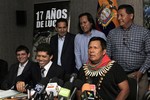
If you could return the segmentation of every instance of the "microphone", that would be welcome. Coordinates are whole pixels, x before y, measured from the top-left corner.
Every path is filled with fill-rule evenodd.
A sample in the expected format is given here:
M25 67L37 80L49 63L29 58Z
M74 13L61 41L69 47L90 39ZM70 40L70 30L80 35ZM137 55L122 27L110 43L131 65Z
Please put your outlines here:
M27 91L27 96L29 100L31 97L31 91L32 87L28 84L27 85L26 83L25 88Z
M76 79L74 82L74 88L70 96L69 100L74 100L77 89L80 90L81 90L81 88L84 83L84 82L79 79Z
M72 89L73 88L73 84L69 82L66 82L64 85L64 87L61 87L61 88L58 95L58 100L68 100Z
M82 87L82 89L81 100L94 100L95 99L94 96L96 92L96 88L94 84L85 83Z
M71 83L73 83L76 78L77 78L77 74L76 73L72 73L69 81Z
M91 89L90 84L88 83L84 83L86 84L83 84L82 88L82 92L84 92L86 90L90 91Z
M58 95L58 100L68 100L70 96L70 94L73 88L73 84L75 79L77 78L77 74L76 73L72 73L70 77L69 81L64 84L64 87L61 87L61 88Z
M50 91L50 94L48 96L48 100L54 100L54 95L52 91Z
M92 83L92 79L89 77L86 81L87 84L84 85L87 85L89 83L90 86L82 86L84 87L82 88L86 87L85 88L89 87L90 89L88 90L94 91L94 95L96 96L96 85ZM83 91L82 90L82 92L83 92Z
M92 91L87 90L85 91L81 94L81 100L95 100L94 96L94 92Z
M34 89L35 92L31 98L34 100L34 99L38 99L36 98L41 95L41 93L42 95L44 91L49 80L49 78L45 77L43 78L42 78L40 82L37 84L36 85Z
M64 83L63 80L59 79L58 80L58 85L62 87Z
M47 84L46 91L48 95L52 95L50 93L54 92L53 93L54 96L58 96L58 93L60 89L60 85L59 87L60 84L62 87L63 83L63 80L57 78L57 77L53 77L55 78L50 79L49 83Z

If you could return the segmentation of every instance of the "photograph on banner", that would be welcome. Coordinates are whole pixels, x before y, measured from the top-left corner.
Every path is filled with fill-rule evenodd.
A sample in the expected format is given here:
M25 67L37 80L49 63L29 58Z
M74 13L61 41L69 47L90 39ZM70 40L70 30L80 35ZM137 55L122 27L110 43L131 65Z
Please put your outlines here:
M150 0L144 0L144 4L143 2L144 6L144 27L148 28L149 30L150 28Z
M34 7L34 24L33 41L32 56L32 60L35 61L35 54L36 46L37 48L38 44L43 43L50 43L50 39L55 33L56 35L55 26L56 20L60 18L64 18L68 20L68 22L70 17L69 12L69 3L71 2L67 1L63 1L59 2L53 2L45 3L35 4Z

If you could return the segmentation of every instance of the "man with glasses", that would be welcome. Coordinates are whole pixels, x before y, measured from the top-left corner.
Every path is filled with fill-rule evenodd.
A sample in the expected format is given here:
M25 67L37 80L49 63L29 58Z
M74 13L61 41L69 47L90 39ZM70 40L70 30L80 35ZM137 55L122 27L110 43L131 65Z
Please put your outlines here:
M16 54L17 62L11 65L8 73L5 78L6 79L2 82L1 87L1 89L7 90L8 89L13 89L15 84L15 82L17 78L18 77L23 74L27 72L32 67L33 63L29 58L30 58L30 53L28 48L24 45L21 45L17 47L15 53Z

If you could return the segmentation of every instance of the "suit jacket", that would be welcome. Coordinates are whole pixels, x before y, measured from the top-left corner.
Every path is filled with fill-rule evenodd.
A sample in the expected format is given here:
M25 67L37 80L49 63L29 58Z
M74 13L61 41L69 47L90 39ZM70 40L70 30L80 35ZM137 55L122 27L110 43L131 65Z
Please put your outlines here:
M61 60L62 68L64 69L65 73L70 74L76 71L75 62L74 46L74 41L75 35L70 33L67 33L65 37L65 38L62 50ZM50 42L50 47L53 54L53 62L57 64L58 56L58 34L57 34L53 36L52 35Z
M0 88L1 86L1 85L4 80L4 79L8 72L8 63L5 61L1 59L0 60Z
M19 62L17 63L16 63L12 65L11 66L7 75L5 78L5 79L1 86L2 89L9 89L15 85L15 83L17 76L19 66ZM33 62L32 61L28 61L28 62L25 67L22 73L22 74L27 72L28 70L29 72L30 67L32 67Z
M16 82L19 81L24 81L27 85L28 83L31 87L35 87L36 84L40 82L41 78L42 79L40 66L39 66L37 62L34 66L32 66L28 72L23 74L18 77ZM56 77L60 79L63 79L64 77L64 73L63 69L59 66L53 63L52 64L46 76L47 77L50 79L51 78Z

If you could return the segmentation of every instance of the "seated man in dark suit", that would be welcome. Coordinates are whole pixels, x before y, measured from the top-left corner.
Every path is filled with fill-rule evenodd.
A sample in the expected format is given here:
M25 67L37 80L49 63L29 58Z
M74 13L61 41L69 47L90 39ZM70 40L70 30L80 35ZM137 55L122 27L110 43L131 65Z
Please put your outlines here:
M12 64L6 77L5 78L5 79L1 85L1 89L2 89L6 90L14 87L16 78L18 78L16 77L22 74L22 73L26 73L26 71L28 71L30 67L31 67L33 62L32 63L29 59L30 55L29 49L25 46L23 45L19 45L21 46L18 46L15 52L16 53L16 57L18 61L17 63L13 64Z
M41 77L48 77L49 79L55 77L59 77L57 78L63 79L64 75L64 72L62 68L56 64L51 61L51 60L53 57L49 44L45 43L41 43L43 44L39 44L36 51L37 55L36 53L36 59L38 63L38 66L32 66L30 71L29 71L25 74L24 74L19 77L18 78L18 82L16 84L16 89L21 92L25 92L26 91L24 86L26 85L24 84L28 84L33 87L43 78ZM41 69L43 70L44 68L44 72L41 71Z
M4 81L4 79L8 72L8 63L5 61L1 59L0 59L0 86L1 86L1 84ZM0 88L2 88L0 87Z

